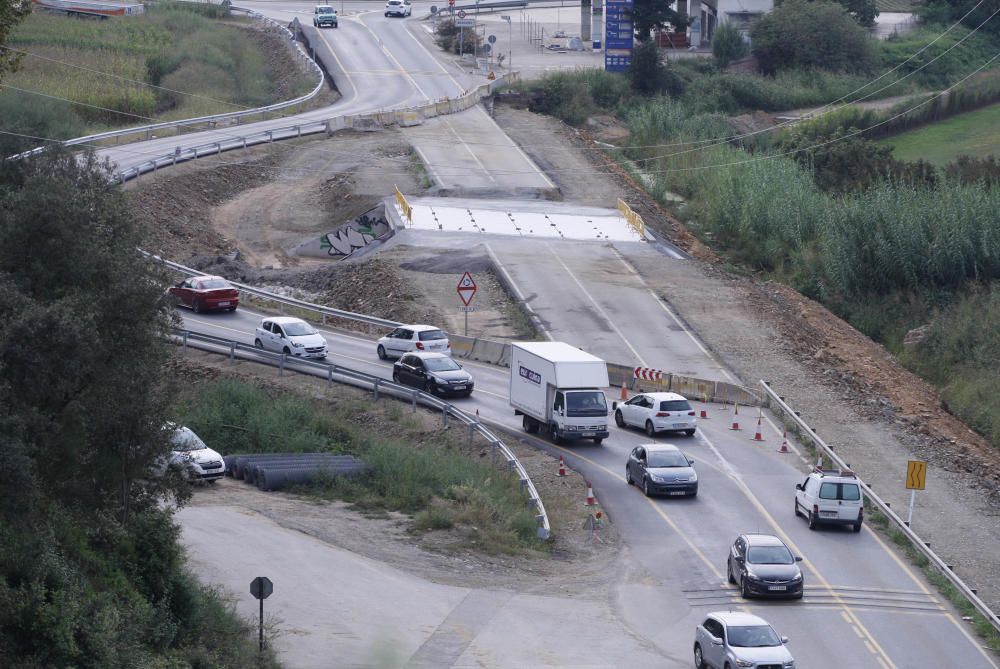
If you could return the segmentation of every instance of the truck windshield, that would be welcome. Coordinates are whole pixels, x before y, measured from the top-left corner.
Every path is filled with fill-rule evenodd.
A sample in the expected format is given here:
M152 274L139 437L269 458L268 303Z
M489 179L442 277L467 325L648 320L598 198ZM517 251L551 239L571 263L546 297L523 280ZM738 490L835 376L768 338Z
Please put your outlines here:
M599 391L582 391L580 392L570 392L566 394L567 410L567 415L579 417L588 416L598 416L607 415L607 406L605 397L603 393Z

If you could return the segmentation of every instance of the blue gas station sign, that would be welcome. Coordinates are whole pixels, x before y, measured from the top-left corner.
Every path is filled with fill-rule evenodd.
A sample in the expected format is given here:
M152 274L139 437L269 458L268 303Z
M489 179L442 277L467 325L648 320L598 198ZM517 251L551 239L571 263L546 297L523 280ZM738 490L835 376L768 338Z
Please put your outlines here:
M628 70L631 63L634 35L634 27L632 15L635 0L606 0L605 7L605 71L612 72L622 72Z

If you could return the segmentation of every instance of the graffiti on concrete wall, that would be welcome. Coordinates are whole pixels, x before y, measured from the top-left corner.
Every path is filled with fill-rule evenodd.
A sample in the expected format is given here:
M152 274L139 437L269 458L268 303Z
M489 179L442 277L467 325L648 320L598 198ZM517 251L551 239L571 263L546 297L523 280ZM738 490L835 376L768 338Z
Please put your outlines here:
M354 254L391 233L391 228L384 216L384 209L380 206L342 225L334 231L311 239L302 243L294 249L293 255L341 259Z
M363 248L380 236L388 229L387 223L383 220L362 216L358 220L347 223L336 231L323 235L320 239L320 247L326 251L329 256L344 256L349 255L358 249Z

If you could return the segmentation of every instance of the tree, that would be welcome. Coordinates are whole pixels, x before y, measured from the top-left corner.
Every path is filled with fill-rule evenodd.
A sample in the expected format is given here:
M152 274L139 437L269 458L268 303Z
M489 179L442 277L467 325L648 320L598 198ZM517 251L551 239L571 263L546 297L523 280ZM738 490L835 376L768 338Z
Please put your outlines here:
M748 52L748 47L740 31L730 21L720 25L715 31L712 38L712 51L719 67L725 69L733 61L745 57Z
M2 47L7 43L10 34L19 22L25 18L31 11L31 2L24 0L0 0L0 81L2 81L4 74L16 70L22 55Z
M829 0L786 0L770 13L759 18L751 27L752 49L760 64L762 71L769 74L784 69L797 67L816 68L845 72L871 71L878 62L877 55L870 36L845 10L843 6Z
M31 159L0 162L0 318L4 324L4 337L0 339L0 367L9 390L5 408L18 423L30 472L47 497L69 508L113 512L126 523L134 505L148 504L172 491L147 475L151 462L169 449L162 429L170 403L163 371L170 351L164 338L173 314L164 297L165 278L155 266L135 252L142 239L127 213L124 194L112 180L109 166L98 164L92 154L73 155L62 149L50 149Z
M875 24L875 18L880 14L875 0L837 0L859 24L867 28L872 28Z
M669 26L676 30L682 30L687 28L689 20L671 8L672 2L668 0L635 0L632 14L634 30L638 39L644 42L649 40L653 29L662 30Z
M660 58L660 49L653 41L645 41L636 46L633 50L631 64L628 72L631 85L636 92L648 95L665 92L672 96L679 96L683 91L683 83L675 73L665 66Z

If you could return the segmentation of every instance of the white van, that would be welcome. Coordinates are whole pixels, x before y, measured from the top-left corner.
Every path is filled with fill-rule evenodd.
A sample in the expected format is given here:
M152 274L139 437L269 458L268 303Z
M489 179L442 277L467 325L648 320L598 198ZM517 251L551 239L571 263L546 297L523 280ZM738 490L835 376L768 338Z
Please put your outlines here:
M858 532L862 529L864 508L860 484L855 473L849 470L825 470L816 466L803 483L796 485L795 514L805 516L811 529L816 529L819 524L851 525L854 532Z

